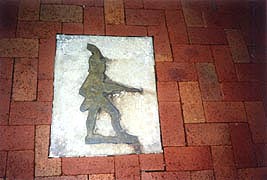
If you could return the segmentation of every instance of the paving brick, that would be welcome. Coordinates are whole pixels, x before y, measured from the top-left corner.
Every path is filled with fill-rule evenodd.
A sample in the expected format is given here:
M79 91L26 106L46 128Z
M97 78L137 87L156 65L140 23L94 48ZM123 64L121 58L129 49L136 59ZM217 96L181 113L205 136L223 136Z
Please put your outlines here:
M0 79L12 79L13 67L13 59L11 58L0 58Z
M212 149L212 154L214 169L216 180L235 179L237 179L237 171L235 167L235 163L233 153L232 147L230 146L212 146L211 151Z
M7 158L7 152L3 151L0 151L0 163L1 161L0 166L0 177L5 177L6 168Z
M223 96L223 99L227 101L253 101L262 100L264 92L264 90L262 84L249 82L224 82L221 87Z
M40 16L40 20L43 21L51 21L66 22L81 23L83 20L83 10L81 6L71 5L57 5L43 4L42 6L41 4Z
M24 20L28 21L35 20L39 20L39 14L40 0L33 1L31 0L21 0L20 3L18 17L19 20Z
M240 169L238 170L238 174L239 180L263 180L267 178L267 168L265 167L261 167L263 168L254 168Z
M39 80L38 83L38 93L37 91L38 95L37 100L40 101L49 101L49 102L53 100L53 80Z
M51 3L56 4L61 4L62 0L41 0L41 4L53 4Z
M62 0L62 4L73 5L88 6L94 6L95 4L95 0Z
M51 119L52 103L50 102L39 102L35 101L33 102L12 102L11 105L10 120L10 124L15 125L30 125L47 124L51 124Z
M1 104L0 109L0 125L6 125L8 124L9 114L10 99L11 95L11 79L0 79L0 85L1 83L0 90L0 100Z
M33 149L34 147L34 127L32 126L1 126L0 131L0 140L1 138L0 145L0 150L26 150Z
M235 28L238 29L239 27L239 21L237 15L233 13L224 13L216 11L212 11L206 11L204 14L204 16L207 27L220 28L229 29L233 28L234 30Z
M104 1L105 23L108 24L124 24L125 15L124 14L124 5L123 0L104 0Z
M227 124L217 123L212 123L204 124L206 123L203 123L199 124L186 124L185 127L187 139L188 146L193 145L229 145L231 144L230 137L229 128Z
M55 37L51 37L53 38L45 39L40 39L39 49L39 55L38 74L38 79L45 80L43 79L49 80L53 79L54 65L55 52L56 46L56 42Z
M197 80L197 76L196 71L194 64L190 63L177 63L166 62L162 63L158 63L156 64L157 80L160 81L193 81Z
M210 150L210 148L206 146L201 146L203 147L168 147L164 149L165 154L165 158L167 170L168 171L190 170L206 170L211 169L213 168L212 164L212 160Z
M164 170L165 165L164 160L163 154L141 154L140 156L139 154L140 169L142 170L151 171L160 170Z
M223 30L218 28L190 28L190 27L186 30L188 30L188 34L190 42L190 43L195 44L227 44L227 42L225 34Z
M164 12L160 10L152 10L134 9L126 9L125 12L126 20L126 24L129 25L159 25L163 23L164 21Z
M204 15L204 13L200 10L202 9L191 7L187 7L183 6L183 10L185 21L188 27L204 27L206 25L203 17Z
M231 138L234 154L235 161L236 165L238 168L253 167L257 166L256 158L255 153L253 146L252 140L249 128L247 124L245 123L241 123L239 124L237 123L230 126L231 134Z
M180 9L181 7L180 2L175 0L164 0L166 1L158 0L143 0L145 10L146 9Z
M124 0L124 4L125 8L139 9L143 8L143 1L141 0Z
M166 22L170 38L171 45L172 44L187 44L188 42L188 37L186 28L186 24L185 24L182 11L172 10L168 10L164 13L166 14Z
M81 23L63 23L62 29L62 33L67 34L83 34L83 24Z
M203 107L201 97L200 91L199 87L198 82L180 82L179 85L180 94L182 103L183 115L185 124L186 123L192 123L205 122L205 119Z
M209 46L197 45L180 45L176 44L178 45L172 45L173 55L175 63L176 62L186 63L205 62L213 62Z
M110 173L114 173L114 158L112 157L91 157L89 158L63 158L62 161L62 170L63 174L68 175L88 174Z
M265 76L265 69L266 67L262 64L235 64L237 75L239 81L257 81L262 82L266 79Z
M17 25L17 31L16 36L22 38L46 38L57 35L55 34L61 32L61 27L60 23L54 22L41 22L29 21L31 22L23 21L19 21Z
M237 79L235 68L230 51L229 47L227 46L219 45L215 45L211 47L217 72L218 77L219 81L236 81Z
M191 180L190 177L190 173L188 172L142 172L142 180L150 180L154 179L157 180L176 180L180 179L185 180Z
M173 61L172 56L171 49L169 41L168 32L166 28L167 27L162 25L160 26L152 26L148 27L148 35L154 37L154 42L155 58L156 62L163 61Z
M0 39L0 57L38 57L38 39L28 39L16 38L12 38L10 39Z
M50 126L48 125L38 125L40 126L36 126L35 135L35 175L36 177L41 176L52 176L61 175L61 159L59 158L48 159L49 138L50 136Z
M93 175L89 175L89 180L115 180L114 174L91 174Z
M7 172L6 172L8 180L9 179L22 179L33 180L34 172L34 152L32 151L16 151L12 152L12 151L8 153Z
M178 86L176 82L158 82L157 85L158 101L161 102L178 102L180 98L179 97Z
M185 144L185 139L183 123L183 119L182 119L180 103L176 102L163 102L159 104L160 118L161 130L163 146L184 146Z
M245 63L250 61L250 59L246 45L246 44L241 34L238 30L232 29L228 29L226 30L225 31L226 35L231 52L233 59L234 62L237 63Z
M43 177L36 177L35 180L88 180L88 176L86 175L79 175L75 176L59 176ZM104 178L103 180L105 180Z
M147 31L146 27L140 26L129 26L121 24L119 25L106 25L106 35L124 36L147 36Z
M247 115L249 126L252 134L252 138L255 143L267 143L267 119L265 114L264 107L262 102L245 102L245 104Z
M216 73L214 65L211 63L198 63L196 66L198 74L200 87L201 92L203 100L212 101L220 100L222 99L221 96L220 87Z
M256 144L255 146L255 150L256 154L258 167L262 167L267 166L267 144Z
M246 116L246 114L243 102L204 102L204 108L207 121L208 122L245 122L247 121Z
M213 171L211 170L203 170L201 171L192 171L191 174L191 180L215 180Z
M93 7L86 7L84 10L84 34L90 34L103 35L105 34L104 23L104 12L103 8Z
M12 92L12 99L16 101L32 101L36 100L37 82L37 71L38 59L34 58L21 58L15 60L14 73L13 85Z
M116 156L115 159L115 172L116 180L133 179L138 180L138 179L140 180L140 170L138 156L136 155L129 155L125 156Z

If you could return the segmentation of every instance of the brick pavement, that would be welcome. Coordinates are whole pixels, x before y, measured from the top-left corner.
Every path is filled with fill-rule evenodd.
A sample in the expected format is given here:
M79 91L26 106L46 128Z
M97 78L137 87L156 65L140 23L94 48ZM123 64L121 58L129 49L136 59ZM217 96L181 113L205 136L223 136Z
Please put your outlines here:
M248 1L215 1L217 7L216 11L211 1L161 0L0 0L0 13L5 16L0 16L0 93L0 179L17 180L129 180L151 180L155 179L170 180L178 179L189 180L267 180L267 151L266 88L266 61L264 51L264 28L265 20L261 14L264 10L264 1L257 1L256 19L252 19ZM153 36L155 52L158 95L162 140L164 152L160 154L81 158L48 158L48 152L53 92L53 67L55 52L55 33L127 36ZM251 28L254 22L256 29Z

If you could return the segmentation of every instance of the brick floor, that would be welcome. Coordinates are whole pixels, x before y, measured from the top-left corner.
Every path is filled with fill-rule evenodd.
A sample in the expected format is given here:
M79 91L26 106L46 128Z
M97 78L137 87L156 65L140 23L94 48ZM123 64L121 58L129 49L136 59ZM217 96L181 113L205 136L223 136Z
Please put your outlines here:
M5 16L0 16L0 173L0 179L39 180L113 180L117 179L128 180L134 179L141 180L172 180L176 179L191 180L252 180L267 180L267 145L266 70L266 59L262 50L266 46L262 32L266 32L262 9L264 1L256 1L256 14L253 18L248 1L214 1L216 6L207 0L200 1L172 0L18 0L0 1L0 12ZM53 91L53 81L56 33L75 34L125 36L153 36L156 63L155 70L156 74L163 153L104 157L48 158ZM257 43L253 47L253 36Z

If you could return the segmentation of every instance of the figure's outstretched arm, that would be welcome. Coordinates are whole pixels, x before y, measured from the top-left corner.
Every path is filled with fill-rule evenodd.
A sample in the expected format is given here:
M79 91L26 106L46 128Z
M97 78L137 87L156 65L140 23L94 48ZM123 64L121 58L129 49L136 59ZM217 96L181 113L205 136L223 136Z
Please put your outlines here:
M139 89L125 86L118 83L114 83L115 82L111 83L105 83L105 92L108 94L114 93L118 93L122 91L131 92L137 92L142 93L143 91L143 89Z

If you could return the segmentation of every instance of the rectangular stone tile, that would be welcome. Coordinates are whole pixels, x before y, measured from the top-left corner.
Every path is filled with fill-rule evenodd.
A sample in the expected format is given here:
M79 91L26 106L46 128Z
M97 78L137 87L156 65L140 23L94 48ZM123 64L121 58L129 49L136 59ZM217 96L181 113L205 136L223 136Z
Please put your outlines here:
M179 85L180 94L182 103L182 105L184 120L185 123L192 123L205 122L205 119L203 107L201 97L200 91L199 87L198 82L180 82Z
M262 64L235 64L237 75L239 81L253 81L264 82L264 80L266 80L265 72L266 66Z
M157 80L160 81L195 81L197 80L197 76L196 71L194 64L190 63L177 63L166 62L162 63L158 63L156 64Z
M194 145L229 145L231 144L230 137L229 128L228 124L216 123L209 123L205 124L201 123L203 124L186 124L185 126L187 141L189 146Z
M180 1L172 0L164 0L166 1L158 0L143 0L145 10L146 9L179 9L181 8Z
M211 169L213 168L211 155L209 147L205 146L201 146L203 147L168 147L164 149L165 154L165 158L167 171L177 171L196 170L206 170Z
M213 62L213 61L209 46L197 45L181 45L175 44L177 45L172 45L173 55L175 63L176 62L187 63L204 62Z
M71 5L57 5L43 4L41 5L40 20L43 21L50 21L67 22L71 22L82 23L83 19L83 10L81 6Z
M103 35L105 34L104 23L104 12L103 8L93 7L86 7L84 10L84 34L88 34Z
M156 62L165 61L173 61L171 49L169 41L168 32L165 26L163 25L159 26L149 26L148 29L148 35L154 37L154 46L155 58Z
M247 121L245 108L243 102L205 102L203 103L207 122L245 122Z
M62 26L62 33L65 34L83 34L83 23L63 23Z
M235 166L233 151L231 146L212 146L211 148L213 161L214 169L216 180L235 179L237 179L237 170Z
M188 42L188 37L186 28L186 24L185 24L182 11L172 10L168 10L165 12L166 18L166 22L169 34L171 44L187 44Z
M190 172L185 172L185 171L183 172L142 172L142 180L153 180L151 179L160 180L173 180L178 179L187 180L191 180L190 176Z
M32 101L36 100L37 84L37 73L38 59L34 58L21 58L15 60L14 73L13 85L12 89L12 99L16 101Z
M151 171L160 170L164 170L165 165L164 160L163 154L141 154L140 156L139 154L140 169L143 170Z
M142 26L129 26L122 24L118 25L106 25L106 35L123 36L147 36L147 28Z
M43 177L36 177L35 180L88 180L88 176L86 175L79 175L75 176L59 176Z
M143 0L124 0L124 5L126 9L142 9L143 7Z
M133 179L138 180L138 179L140 180L140 170L138 156L136 155L129 155L125 156L116 156L115 159L115 174L116 180Z
M200 171L191 171L191 180L215 180L213 170L202 170Z
M213 101L220 100L222 99L220 90L220 86L218 80L214 65L211 63L198 63L196 66L199 79L200 88L203 100L208 101Z
M0 39L0 57L38 57L38 39L28 39L16 38L12 38L10 39Z
M267 167L261 167L259 168L254 168L240 169L238 170L238 174L239 180L263 180L267 178Z
M0 58L0 79L12 79L13 67L13 58Z
M237 63L245 63L250 61L250 57L249 56L247 47L245 42L243 38L241 33L238 30L234 29L228 29L226 30L225 31L226 35L231 52L233 59L234 62Z
M135 9L126 9L125 12L126 20L126 24L129 25L159 25L163 23L164 21L164 11L158 10L153 10Z
M1 126L0 129L0 140L1 138L0 145L0 150L25 150L34 149L34 127L32 126Z
M124 24L125 15L124 14L124 5L123 0L104 0L104 4L105 18L105 23L108 24Z
M227 44L227 42L225 34L223 30L222 29L214 28L190 28L190 27L187 29L190 43L195 44Z
M157 83L157 87L158 101L161 102L178 102L180 98L179 97L178 86L176 82L159 82Z
M1 83L0 90L0 100L1 104L0 109L0 125L7 125L8 123L9 115L10 109L9 111L10 106L11 90L11 88L12 84L11 79L0 79L0 85Z
M7 172L6 174L8 179L22 179L33 180L34 176L34 152L32 151L12 151L8 153Z
M230 50L228 46L220 45L213 45L215 46L211 46L212 54L213 55L217 73L219 81L236 81L237 79L235 68L231 54Z
M233 149L235 161L237 168L254 167L258 166L257 165L257 162L253 145L252 139L251 137L251 133L249 129L248 124L244 123L239 123L241 124L234 124L230 126L231 134L231 138Z
M114 174L92 174L90 175L89 176L89 180L115 180Z
M162 102L164 103L159 103L160 119L161 131L162 136L163 146L184 146L185 142L185 137L184 132L183 121L181 111L180 103L178 102Z
M38 92L37 99L39 101L47 101L51 102L53 99L53 80L39 80L38 83L38 89L37 94Z
M4 151L0 151L0 163L1 161L0 166L0 177L5 177L6 170L7 156L7 152Z
M267 166L267 144L255 144L255 149L257 160L258 167L262 167Z
M36 1L28 0L21 0L20 3L18 17L19 20L24 20L28 21L35 20L39 20L39 14L40 0L34 0Z
M0 38L10 38L15 37L16 27L18 10L19 2L5 1L1 1L0 8L0 12L4 14L0 17Z

